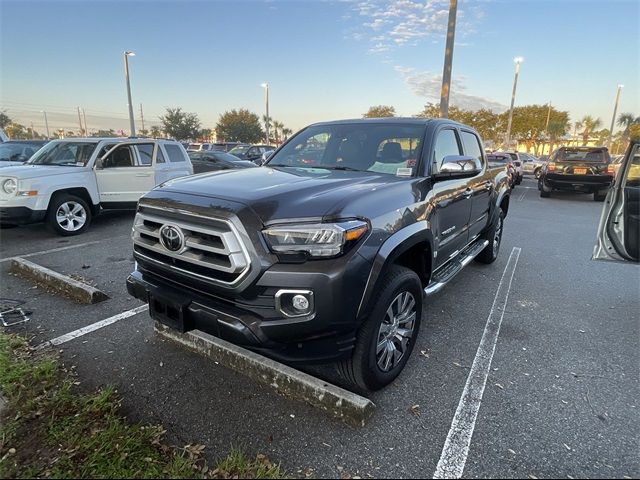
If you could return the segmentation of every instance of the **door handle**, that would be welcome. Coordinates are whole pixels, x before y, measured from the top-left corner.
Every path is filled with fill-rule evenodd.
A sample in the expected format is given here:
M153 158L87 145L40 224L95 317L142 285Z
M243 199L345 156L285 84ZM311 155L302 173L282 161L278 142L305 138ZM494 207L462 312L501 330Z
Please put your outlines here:
M491 181L487 181L486 183L485 181L485 189L487 190L491 190L493 186L493 183Z
M150 177L150 174L138 173L140 174L135 174L136 177Z
M465 199L466 198L468 198L472 196L473 192L474 191L470 188L467 188L464 192Z

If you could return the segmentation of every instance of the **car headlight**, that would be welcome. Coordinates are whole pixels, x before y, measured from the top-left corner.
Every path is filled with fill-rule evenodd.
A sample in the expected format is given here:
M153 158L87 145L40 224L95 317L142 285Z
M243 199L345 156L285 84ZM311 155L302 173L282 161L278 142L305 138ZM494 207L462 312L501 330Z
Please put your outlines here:
M306 253L312 257L332 257L343 253L366 233L369 228L367 223L359 220L355 220L336 223L283 225L271 227L262 232L271 248L276 253Z
M15 193L17 189L17 181L14 179L6 179L2 184L2 188L4 192L10 195L11 195Z

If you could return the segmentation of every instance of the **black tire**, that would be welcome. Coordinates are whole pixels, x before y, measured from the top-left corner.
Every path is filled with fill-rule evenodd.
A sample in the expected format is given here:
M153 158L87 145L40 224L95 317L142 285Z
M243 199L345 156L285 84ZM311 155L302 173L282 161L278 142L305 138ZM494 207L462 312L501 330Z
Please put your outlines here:
M81 234L87 229L91 222L92 217L91 210L88 205L83 199L73 195L65 193L61 193L53 196L50 202L45 221L50 229L55 233L62 236L72 236ZM65 210L69 214L73 213L73 217L68 217L66 221L58 221L58 213L64 214ZM83 223L80 219L84 219Z
M608 192L608 191L605 190L604 192L600 191L598 191L594 192L594 201L599 202L604 202L607 196Z
M541 174L541 169L540 167L534 170L534 177L535 179L539 179Z
M481 236L481 240L488 240L489 243L482 252L475 257L475 260L480 263L487 264L493 263L498 258L503 233L504 219L504 213L501 209L498 219L492 227Z
M522 183L523 177L522 175L518 175L516 181L516 185L520 185Z
M413 349L418 335L422 317L422 307L423 291L421 281L415 272L405 267L394 265L389 269L380 286L373 296L375 304L370 314L361 327L358 333L352 357L337 364L338 373L347 381L356 387L365 390L378 390L389 384L400 374L409 358ZM415 319L412 323L411 333L407 340L402 353L395 365L391 365L389 371L378 365L379 360L385 363L383 358L378 359L378 354L390 356L384 348L378 353L378 346L383 342L391 343L398 342L402 344L401 338L389 332L390 337L379 340L383 334L383 324L387 325L398 330L402 322L398 324L395 319L393 324L387 322L389 309L394 314L394 306L398 306L397 299L406 293L410 294L414 302Z
M549 198L551 197L551 193L550 191L548 192L542 189L541 191L540 189L540 197L543 198Z

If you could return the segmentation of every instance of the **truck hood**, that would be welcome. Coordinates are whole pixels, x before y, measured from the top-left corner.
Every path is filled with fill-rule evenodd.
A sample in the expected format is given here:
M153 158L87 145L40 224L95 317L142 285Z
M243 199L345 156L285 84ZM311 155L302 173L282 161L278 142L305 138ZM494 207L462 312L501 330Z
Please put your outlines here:
M282 219L321 217L348 213L349 203L365 201L370 192L375 192L376 198L380 199L380 190L391 189L402 189L412 198L411 179L370 172L335 171L318 168L301 168L261 167L236 170L214 172L172 180L157 187L154 192L156 197L164 191L168 193L172 191L211 198L218 198L244 204L250 208L265 222Z
M35 165L22 164L14 166L9 166L1 169L1 176L14 177L21 179L27 179L50 176L57 175L63 175L71 173L77 173L83 170L83 167L65 166L57 166Z
M13 161L0 161L0 168L5 168L5 167L21 165L25 162Z

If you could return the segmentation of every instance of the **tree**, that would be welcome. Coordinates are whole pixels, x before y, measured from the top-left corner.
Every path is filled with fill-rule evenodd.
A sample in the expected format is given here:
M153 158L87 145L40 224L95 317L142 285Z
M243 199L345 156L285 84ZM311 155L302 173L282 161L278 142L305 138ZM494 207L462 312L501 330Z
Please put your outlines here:
M490 110L483 108L476 111L464 110L454 106L450 106L448 117L450 119L470 126L477 130L484 142L488 144L497 143L502 139L506 124L502 115L497 114ZM440 106L429 102L417 116L423 118L439 118L440 112Z
M139 132L141 136L145 136L145 137L149 135L149 130L147 129L141 129Z
M278 132L282 133L282 131L284 128L284 124L281 122L274 120L273 121L273 129L274 131L273 138L276 144L280 144L280 136Z
M287 138L294 132L289 128L286 127L282 129L282 133L284 137L284 141L285 140L289 139Z
M99 130L90 136L97 137L117 137L116 133L113 129L105 130L101 129Z
M12 122L5 126L5 131L7 135L10 139L27 139L31 138L28 131L26 127L22 125L17 123Z
M395 108L392 106L380 105L370 107L368 111L364 115L363 113L363 118L376 118L395 117L396 115Z
M1 111L0 114L0 128L6 128L10 123L11 125L12 121L10 117L3 111Z
M637 117L630 113L623 113L619 115L617 123L619 127L624 127L623 139L625 139L625 143L629 141L629 136L630 128L634 125L640 124L640 116Z
M583 146L586 146L592 133L599 127L600 127L602 123L600 118L594 118L590 115L586 115L581 119L580 123L583 130L581 134L583 141Z
M549 139L549 155L551 155L553 151L553 146L557 143L559 139L565 135L569 126L569 122L555 121L550 121L548 127L547 132Z
M177 108L167 108L164 116L159 117L163 127L164 132L169 136L177 140L188 140L197 138L201 129L200 121L197 115L198 114L183 112L180 107Z
M234 141L250 143L259 143L264 137L264 133L260 124L260 118L255 114L246 109L234 110L226 112L220 115L216 128L218 138L224 141Z
M511 135L526 146L528 152L533 148L536 155L540 147L546 140L549 135L546 129L546 123L547 117L549 114L549 126L552 122L558 124L556 127L556 135L560 136L565 134L569 124L569 114L565 111L558 111L553 106L549 112L549 105L528 105L514 108ZM508 112L502 114L506 126Z
M154 138L156 138L161 137L162 133L161 129L157 126L152 126L150 130L150 135Z
M210 129L205 128L200 130L198 137L198 139L203 140L201 141L209 142L212 135L212 133L211 129Z

